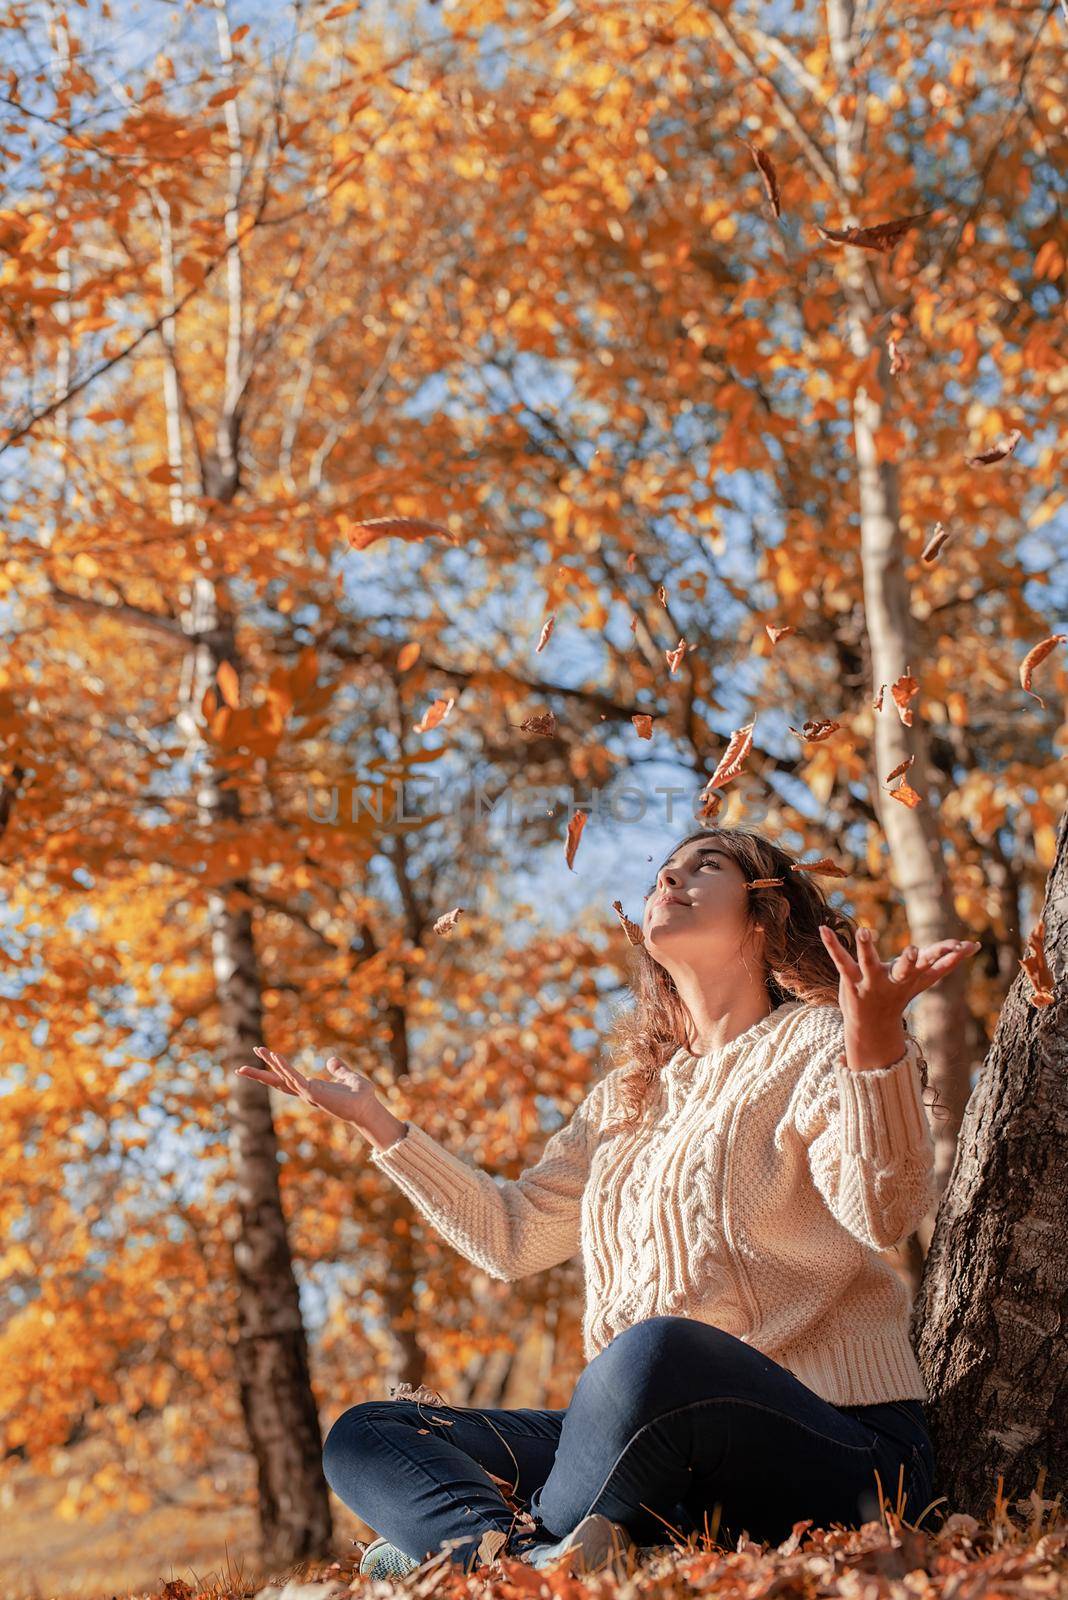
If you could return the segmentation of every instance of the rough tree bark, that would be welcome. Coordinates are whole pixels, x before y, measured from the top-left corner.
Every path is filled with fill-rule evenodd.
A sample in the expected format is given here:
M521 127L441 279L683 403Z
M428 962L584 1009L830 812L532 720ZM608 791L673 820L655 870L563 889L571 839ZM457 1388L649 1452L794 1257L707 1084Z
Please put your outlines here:
M1061 820L1042 915L1047 960L1054 979L1054 1002L1042 1009L1030 1004L1031 981L1020 969L1002 1010L987 1061L966 1108L949 1182L941 1202L909 1328L930 1399L931 1433L941 1477L935 1492L947 1495L949 1511L965 1511L985 1522L1003 1474L1002 1494L1011 1503L1036 1490L1046 1501L1068 1493L1068 1253L1063 1249L1068 1220L1068 810Z

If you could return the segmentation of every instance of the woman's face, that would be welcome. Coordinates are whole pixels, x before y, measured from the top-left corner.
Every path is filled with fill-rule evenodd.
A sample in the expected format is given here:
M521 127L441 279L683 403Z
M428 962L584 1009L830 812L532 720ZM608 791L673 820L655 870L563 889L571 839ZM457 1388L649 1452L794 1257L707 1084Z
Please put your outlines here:
M664 957L706 967L736 957L754 932L748 921L748 891L742 870L732 858L716 846L714 839L689 841L672 854L657 874L656 886L645 902L642 929L647 950L657 959Z

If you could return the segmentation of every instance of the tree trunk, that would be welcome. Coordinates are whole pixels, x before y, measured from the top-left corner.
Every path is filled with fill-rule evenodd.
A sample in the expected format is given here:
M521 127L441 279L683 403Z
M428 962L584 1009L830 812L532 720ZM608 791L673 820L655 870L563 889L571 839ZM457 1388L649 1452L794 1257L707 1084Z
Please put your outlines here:
M238 1312L234 1356L247 1437L256 1463L261 1560L270 1569L331 1552L332 1525L327 1486L322 1470L322 1437L311 1382L306 1338L278 1181L278 1150L267 1088L237 1074L236 1067L255 1059L250 1052L264 1039L260 980L245 881L237 878L208 892L214 978L221 1009L224 1072L228 1091L227 1110L239 1227L233 1250ZM193 664L187 702L179 719L193 760L198 762L197 811L208 833L239 820L239 798L234 787L222 788L196 726L196 710L224 659L237 667L237 654L231 627L220 623L214 585L198 576L184 626L201 637L190 649Z
M1068 997L1068 812L1062 817L1042 915L1046 956L1054 979L1055 1001L1043 1009L1030 1004L1031 981L1020 969L1001 1013L987 1062L967 1106L949 1183L941 1202L910 1329L929 1395L932 1439L941 1473L936 1492L947 1494L949 1511L964 1510L982 1521L988 1517L1002 1475L1002 1493L1010 1503L1037 1490L1046 1500L1068 1493L1068 1343L1068 1255L1063 1247L1068 1221Z
M962 936L935 816L928 803L928 740L921 708L910 726L904 725L889 686L920 661L921 651L913 624L905 575L905 545L899 518L899 475L895 464L879 455L878 436L888 417L882 398L862 382L856 389L853 409L858 475L864 602L875 700L884 685L882 708L875 716L875 804L889 848L892 875L904 902L911 940L919 945ZM936 1179L941 1194L954 1160L958 1132L969 1092L968 1019L965 997L966 969L962 966L916 1000L916 1029L945 1114L934 1122ZM860 125L843 95L853 86L852 65L858 41L853 0L828 0L827 17L838 90L832 104L835 133L836 173L847 226L863 221L852 207L858 195ZM885 395L891 382L885 339L873 337L876 321L884 309L877 280L863 261L864 250L845 245L844 282L852 353L869 365L878 350L877 387ZM907 775L922 801L913 809L888 796L885 776L911 756L915 757ZM930 1239L933 1215L921 1224L920 1237ZM908 1256L914 1263L918 1253L913 1245Z

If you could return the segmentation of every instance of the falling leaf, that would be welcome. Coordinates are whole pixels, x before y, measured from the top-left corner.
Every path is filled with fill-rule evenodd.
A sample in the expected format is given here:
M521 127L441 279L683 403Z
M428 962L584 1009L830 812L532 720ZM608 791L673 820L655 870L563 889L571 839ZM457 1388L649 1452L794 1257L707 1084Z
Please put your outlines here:
M584 827L587 820L587 813L578 809L568 822L565 858L569 869L573 870L573 862Z
M521 730L529 733L552 737L556 735L557 727L555 713L551 710L545 713L532 715L520 724Z
M169 485L175 482L175 474L173 469L168 463L160 463L145 474L146 481L156 484L162 484Z
M707 783L706 788L719 788L737 776L752 746L755 722L751 722L732 732L727 748Z
M236 709L239 705L239 686L237 674L233 666L229 661L224 660L219 663L216 677L224 702L231 707Z
M918 681L910 675L907 663L905 671L891 687L891 691L901 722L906 726L912 726L913 720L913 714L908 703L918 694Z
M548 641L553 631L555 620L555 613L551 614L543 625L535 653L540 653Z
M903 779L896 789L888 791L891 796L900 801L911 809L920 804L921 798L917 791L909 785L907 781Z
M775 169L773 164L765 152L749 141L745 142L760 173L768 199L774 214L777 218L781 216L781 204L779 186Z
M421 644L417 641L409 641L403 645L398 654L396 666L399 672L405 672L415 663L421 652Z
M784 636L794 633L794 629L792 625L778 627L771 624L765 624L765 628L769 638L774 646Z
M1053 1002L1054 979L1047 963L1044 947L1044 918L1041 918L1029 936L1026 955L1020 959L1020 964L1030 980L1033 989L1028 997L1029 1003L1038 1008L1044 1008Z
M681 637L676 647L671 651L665 651L665 657L670 669L670 675L674 676L686 651L686 643Z
M1032 674L1035 668L1053 651L1057 644L1064 641L1068 636L1064 634L1054 634L1036 644L1027 654L1020 664L1019 673L1020 684L1023 689L1037 699L1041 706L1045 707L1045 701L1031 689Z
M652 735L653 719L650 714L633 714L631 720L640 738L651 739Z
M790 726L790 731L807 742L819 742L827 738L833 732L840 728L841 724L837 721L827 719L805 720L801 731Z
M879 689L877 697L872 703L872 707L873 711L878 712L882 710L883 696L886 685L882 684Z
M1013 454L1018 443L1022 437L1022 431L1015 428L1009 435L1005 436L994 446L979 454L966 457L966 464L970 466L976 466L994 463Z
M915 753L909 756L889 773L884 780L884 784L888 784L895 778L899 776L907 770L914 762L916 758Z
M776 886L781 886L785 880L780 877L773 877L769 878L762 878L749 881L746 886L748 890L758 889Z
M822 858L814 863L806 863L796 862L791 864L791 870L804 872L808 872L835 877L843 877L848 876L847 871L839 866L830 858Z
M454 544L458 541L448 528L439 523L419 518L386 516L358 521L350 526L345 517L340 517L339 522L351 547L357 550L367 549L379 539L385 537L395 537L414 542L420 542L431 536L438 536Z
M657 596L659 603L667 609L668 603L667 591L664 585L660 585L657 590Z
M929 564L935 560L946 543L952 535L944 529L943 525L940 521L935 524L934 532L921 554L921 559Z
M624 931L630 943L634 945L644 945L644 938L641 927L626 916L621 903L618 899L612 902L612 907L616 911Z
M910 216L871 226L855 226L840 230L825 228L817 224L817 231L829 242L849 244L884 252L889 251L903 234L932 214L931 209Z
M891 375L896 375L900 372L909 370L910 363L898 339L894 334L889 334L887 341L887 349L890 360L889 370Z
M412 732L421 733L431 730L440 724L449 713L455 701L455 697L451 696L447 699L436 698L428 709L419 723L413 725Z
M434 922L432 931L439 936L447 936L453 933L457 926L459 917L465 912L463 907L457 907L449 912L442 915Z
M637 561L637 556L636 552L631 552L627 557L625 565L628 572L634 573Z

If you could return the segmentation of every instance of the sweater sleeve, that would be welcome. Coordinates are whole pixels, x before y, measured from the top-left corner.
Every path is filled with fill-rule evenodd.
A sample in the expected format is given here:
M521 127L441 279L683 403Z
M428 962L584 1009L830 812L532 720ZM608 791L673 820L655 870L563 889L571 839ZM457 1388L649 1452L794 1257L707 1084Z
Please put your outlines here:
M853 1071L846 1064L841 1014L836 1006L823 1040L800 1078L796 1126L806 1146L812 1179L834 1217L860 1242L878 1251L894 1247L907 1238L935 1203L934 1143L921 1097L920 1046L906 1027L906 1051L896 1062L876 1070Z
M551 1135L539 1160L513 1180L501 1180L455 1155L417 1124L408 1121L405 1133L385 1149L372 1149L371 1160L393 1180L440 1235L465 1258L495 1278L510 1282L570 1259L580 1248L581 1200L589 1170L591 1137L596 1127L603 1089L603 1079L574 1111L569 1121Z

